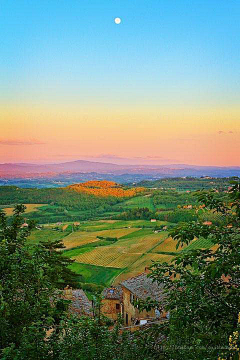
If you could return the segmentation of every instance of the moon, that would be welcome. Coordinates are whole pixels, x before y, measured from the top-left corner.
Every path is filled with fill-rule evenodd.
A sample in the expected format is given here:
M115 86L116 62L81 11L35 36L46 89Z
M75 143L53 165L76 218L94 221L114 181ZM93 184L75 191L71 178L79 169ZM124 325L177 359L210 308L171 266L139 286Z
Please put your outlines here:
M121 23L121 19L118 17L117 16L114 20L115 24L117 24L117 25Z

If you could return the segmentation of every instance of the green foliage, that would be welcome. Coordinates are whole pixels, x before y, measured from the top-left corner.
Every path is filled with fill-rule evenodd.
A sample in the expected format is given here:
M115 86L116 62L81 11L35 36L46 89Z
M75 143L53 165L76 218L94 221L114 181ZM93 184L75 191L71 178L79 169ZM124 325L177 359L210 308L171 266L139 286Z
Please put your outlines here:
M45 223L63 221L71 221L86 220L100 215L108 211L112 211L112 206L120 203L123 199L112 197L107 197L103 198L92 195L80 193L62 188L49 188L39 189L33 188L29 189L25 188L20 188L13 186L0 186L0 205L14 204L18 203L49 204L40 208L36 212L28 213L28 218L37 219L39 223Z
M52 350L52 355L51 359L64 360L66 359L71 360L130 360L159 360L162 358L160 352L160 346L158 338L158 332L146 331L146 333L136 333L132 334L126 331L120 332L120 322L109 332L108 322L102 317L97 315L95 319L83 318L72 318L66 322L62 322L59 328L59 332L50 338L49 345Z
M193 191L207 189L209 190L214 188L221 191L227 189L229 185L229 178L204 178L188 177L184 178L178 177L173 178L165 178L154 181L142 181L136 185L141 186L148 188L158 188L166 190L166 189L182 191Z
M177 242L177 246L184 244L191 244L195 238L208 241L219 247L213 251L208 249L194 249L181 252L171 265L155 263L152 269L151 278L160 283L164 283L166 295L165 309L170 311L170 320L165 326L165 338L164 345L166 358L183 359L217 359L220 349L228 347L228 337L234 330L236 326L240 304L240 235L239 231L240 211L240 182L234 182L227 201L223 201L213 193L199 192L198 198L207 208L215 213L225 217L225 224L207 226L199 221L179 225L171 231L171 235Z
M163 214L159 214L158 218L162 220L166 220L173 223L185 222L197 220L197 216L198 217L195 211L194 210L178 209L177 209L172 212L170 212L167 214L161 213Z
M39 341L43 345L43 341L47 330L52 326L58 323L59 318L64 310L63 301L59 299L56 293L55 282L58 282L57 276L62 277L62 272L58 269L57 274L54 278L54 283L51 273L54 270L52 261L45 247L38 245L31 246L27 243L27 239L32 227L22 228L23 220L21 215L26 208L22 205L17 205L14 210L14 215L9 224L4 212L0 210L0 353L4 354L2 358L10 359L21 358L16 355L19 348L24 348L23 352L31 354L30 348L37 348ZM39 358L44 358L45 349L42 353L39 347ZM63 270L66 265L62 264ZM25 358L25 354L21 357Z
M52 241L44 241L40 242L40 246L45 250L45 260L48 265L46 268L46 272L51 283L53 285L57 288L63 288L68 285L74 288L78 287L77 274L70 269L70 265L75 261L67 257L66 257L62 251L65 247L61 241L61 240Z
M117 242L118 240L118 238L116 237L107 237L97 236L97 238L101 240L105 240L107 242Z
M116 219L127 220L150 220L150 219L155 217L156 216L155 212L152 211L147 207L143 208L134 208L126 211L117 216Z

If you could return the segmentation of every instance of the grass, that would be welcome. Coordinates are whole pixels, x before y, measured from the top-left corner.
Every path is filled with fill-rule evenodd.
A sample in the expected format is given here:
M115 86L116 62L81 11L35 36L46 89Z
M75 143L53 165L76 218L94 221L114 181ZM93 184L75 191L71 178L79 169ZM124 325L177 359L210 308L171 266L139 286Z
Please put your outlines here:
M139 229L135 231L130 234L125 235L120 238L122 239L126 239L139 238L140 236L147 235L152 233L152 229Z
M92 247L82 247L78 248L75 248L70 250L64 251L64 256L71 257L69 258L75 257L81 254L83 254L92 250Z
M107 220L100 220L98 221L86 221L81 223L80 228L81 231L87 231L92 232L106 230L110 230L128 228L147 228L151 229L156 227L154 226L167 225L171 223L164 221L158 221L154 223L151 223L150 220L110 220L111 222Z
M101 284L105 286L109 286L117 275L122 271L120 269L112 268L106 268L101 266L97 266L75 262L69 267L78 274L82 276L84 280L84 282L89 283Z
M138 207L142 207L140 208L146 207L153 211L155 210L151 196L147 195L142 195L144 196L138 196L124 202L121 205L125 207L123 208L130 209Z
M38 243L41 241L54 240L59 240L64 239L64 237L68 234L61 231L55 231L51 229L47 228L44 228L40 230L33 230L28 238L28 240L29 242L37 244Z

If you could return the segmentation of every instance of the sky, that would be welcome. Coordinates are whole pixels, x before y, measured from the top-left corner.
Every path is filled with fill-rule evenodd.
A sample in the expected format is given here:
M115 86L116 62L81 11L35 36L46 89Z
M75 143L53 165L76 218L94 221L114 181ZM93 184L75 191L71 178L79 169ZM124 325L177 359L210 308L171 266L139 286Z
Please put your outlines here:
M240 0L33 0L0 0L0 163L13 162L52 163L81 159L124 164L186 164L228 166L240 166ZM118 25L113 21L117 16L123 21Z

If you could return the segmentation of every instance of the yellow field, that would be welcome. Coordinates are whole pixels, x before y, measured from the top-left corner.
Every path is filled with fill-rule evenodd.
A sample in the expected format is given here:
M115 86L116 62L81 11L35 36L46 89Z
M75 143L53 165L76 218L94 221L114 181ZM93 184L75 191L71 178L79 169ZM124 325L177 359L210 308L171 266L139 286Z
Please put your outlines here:
M92 251L81 254L77 256L73 257L77 262L82 263L101 266L107 267L124 268L128 266L137 260L141 255L141 253L128 253L127 249L123 247L103 246L105 247L95 247Z
M98 240L96 237L95 233L79 232L81 231L72 233L64 238L63 241L64 244L67 249L69 249L87 244Z
M25 213L34 212L32 211L37 211L39 207L44 206L46 206L46 204L24 204L26 207ZM9 216L13 215L13 212L14 208L12 207L8 208L5 208L3 209L5 212L7 216Z
M135 253L128 254L130 253L123 253L123 254L113 260L108 266L108 267L123 268L127 267L128 266L137 260L141 255L142 254L137 253L133 254Z
M99 223L108 223L112 224L117 222L117 220L108 220L104 219L106 220L99 220Z
M105 246L101 247L98 247L89 252L81 254L77 256L73 257L77 262L82 263L101 266L105 266L106 267L110 266L111 261L112 262L122 255L122 248L116 248L115 246L114 250L111 246Z
M138 238L138 242L130 247L129 251L130 253L132 252L136 253L136 252L140 253L144 253L148 251L148 250L156 245L162 240L166 237L166 234L149 234L151 235L147 235L141 238Z
M186 247L187 245L182 246L184 247L179 247L177 250L176 247L177 241L174 240L170 237L169 237L162 243L153 250L153 252L157 253L158 252L176 252L180 251Z
M170 263L170 262L174 257L175 256L168 255L149 253L142 256L127 269L128 270L122 273L114 280L114 284L117 284L129 278L137 275L145 271L145 268L150 266L152 263L152 261L158 261L162 263L165 262Z
M165 231L164 233L158 234L154 234L154 233L146 235L128 239L121 239L116 243L111 246L124 247L127 251L129 253L139 253L141 254L146 252L151 248L153 247L161 241L168 235Z
M130 229L119 229L107 230L92 232L77 231L70 234L63 239L64 244L66 247L68 249L80 246L100 240L96 237L98 236L109 237L117 237L117 238L131 233L137 230L136 228L132 228Z

